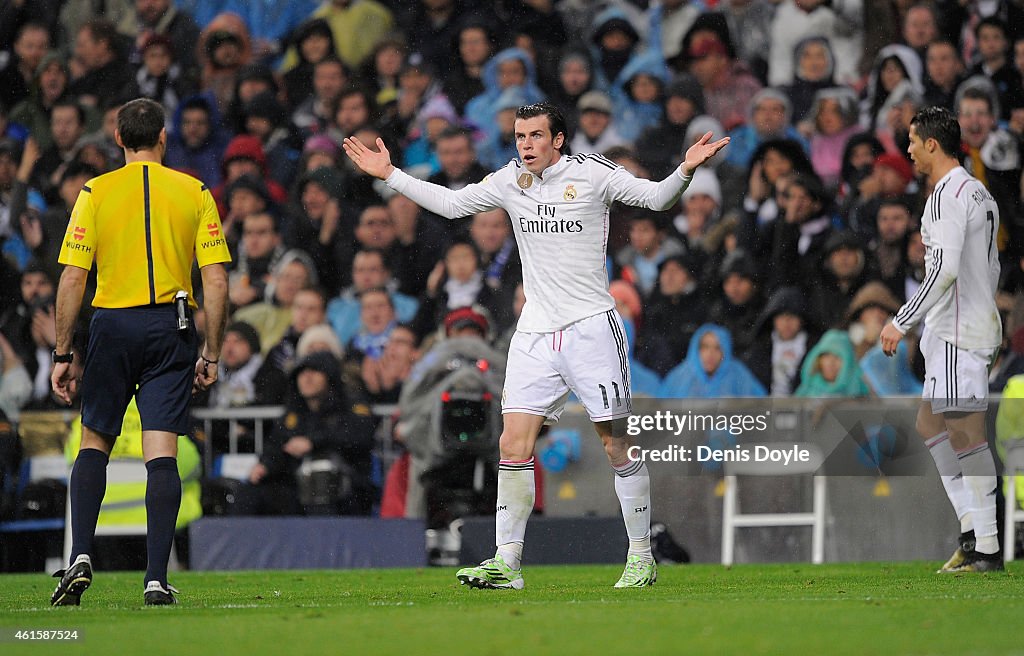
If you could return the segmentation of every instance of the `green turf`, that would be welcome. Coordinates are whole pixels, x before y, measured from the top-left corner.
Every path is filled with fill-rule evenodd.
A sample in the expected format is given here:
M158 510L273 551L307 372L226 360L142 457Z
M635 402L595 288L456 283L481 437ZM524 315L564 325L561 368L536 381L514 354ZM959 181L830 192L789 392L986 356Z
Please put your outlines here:
M872 563L828 565L745 565L728 568L710 565L661 567L658 584L650 589L613 590L620 568L608 566L527 567L524 591L481 591L460 587L451 569L211 573L176 573L171 580L182 592L177 607L143 608L140 573L99 573L80 608L49 608L53 583L44 575L0 575L0 627L80 629L85 640L74 645L0 643L0 654L169 654L192 656L246 654L580 654L830 654L987 654L1024 653L1024 634L1019 629L1024 610L1020 580L1024 567L1013 562L1005 575L934 575L935 563Z

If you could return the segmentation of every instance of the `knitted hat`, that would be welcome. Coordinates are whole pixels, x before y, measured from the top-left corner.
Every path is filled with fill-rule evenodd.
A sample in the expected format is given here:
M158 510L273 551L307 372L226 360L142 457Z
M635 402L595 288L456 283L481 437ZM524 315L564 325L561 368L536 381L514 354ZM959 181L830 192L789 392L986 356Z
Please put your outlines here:
M711 197L717 205L721 206L722 202L722 196L720 183L717 176L712 169L705 168L701 167L694 171L693 176L688 186L681 196L684 200L692 196L702 194Z
M344 350L338 337L328 324L320 324L307 328L299 339L296 346L296 357L302 358L314 352L310 350L313 345L318 343L326 345L328 351L340 359L344 356Z
M890 153L885 153L875 158L874 167L883 167L888 168L896 172L901 178L906 185L913 179L914 175L912 165L901 155Z

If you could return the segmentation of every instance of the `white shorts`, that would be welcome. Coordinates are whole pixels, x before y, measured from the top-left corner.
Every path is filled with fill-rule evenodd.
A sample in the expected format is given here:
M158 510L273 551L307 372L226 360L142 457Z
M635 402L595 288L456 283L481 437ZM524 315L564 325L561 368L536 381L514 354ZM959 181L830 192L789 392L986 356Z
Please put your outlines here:
M972 412L985 411L988 406L988 381L989 367L996 350L991 348L971 350L961 349L931 334L926 328L919 344L925 363L925 378L922 398L931 403L933 414L948 412Z
M631 413L630 381L628 347L622 321L614 309L575 322L563 330L549 333L531 333L516 331L510 344L502 402L502 413L520 412L546 417L546 423L557 422L571 390L580 399L592 421L604 421L626 417Z

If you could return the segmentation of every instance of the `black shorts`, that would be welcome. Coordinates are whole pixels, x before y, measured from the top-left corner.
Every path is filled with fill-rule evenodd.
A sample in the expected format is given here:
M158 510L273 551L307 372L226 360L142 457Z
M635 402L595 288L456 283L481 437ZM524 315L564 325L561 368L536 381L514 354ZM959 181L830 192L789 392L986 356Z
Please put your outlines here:
M125 411L132 397L136 397L143 430L167 431L179 434L188 433L194 373L198 350L196 331L193 322L188 331L178 331L174 305L116 309L97 308L92 319L82 384L82 421L84 426L107 435L120 435Z

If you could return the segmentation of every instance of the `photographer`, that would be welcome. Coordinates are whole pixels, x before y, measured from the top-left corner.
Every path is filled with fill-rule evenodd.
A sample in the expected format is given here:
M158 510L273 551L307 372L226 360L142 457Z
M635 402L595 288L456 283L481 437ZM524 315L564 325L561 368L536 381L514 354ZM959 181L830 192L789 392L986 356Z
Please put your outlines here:
M506 358L486 341L490 331L490 322L479 307L458 307L444 317L445 339L439 342L420 359L404 384L399 402L400 420L397 430L409 453L408 480L396 481L390 475L388 486L402 487L406 483L404 513L407 518L427 518L428 527L445 526L460 516L486 513L494 505L497 479L494 463L499 428L496 399L500 397L504 377ZM478 487L473 484L478 460L485 466L484 484Z
M315 352L301 359L292 370L285 415L272 430L262 457L250 472L249 483L237 492L233 513L241 515L318 514L369 515L373 504L373 490L370 477L374 421L368 405L346 395L342 385L340 363L330 352ZM319 485L325 473L329 479L326 486ZM331 466L314 466L324 462L328 461Z

